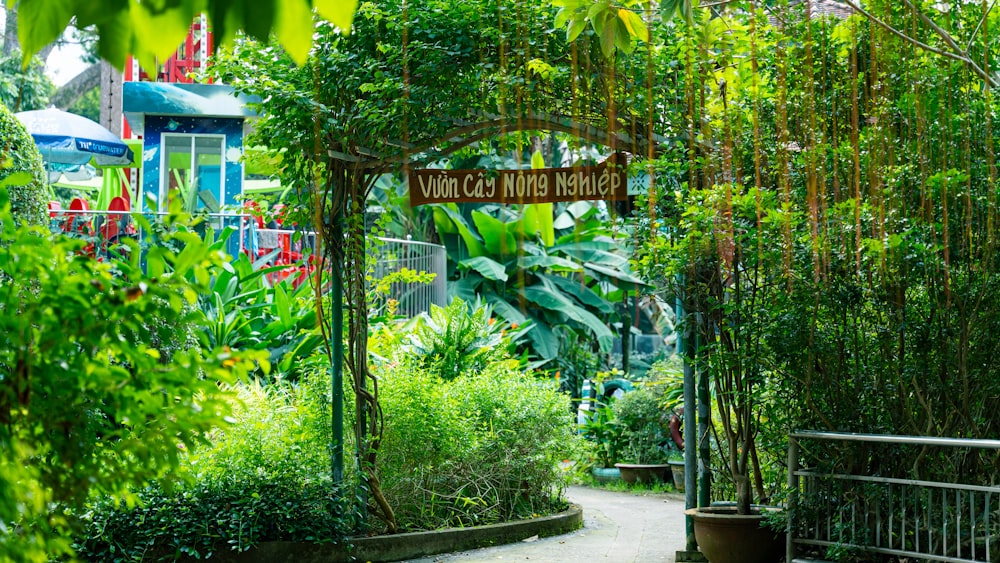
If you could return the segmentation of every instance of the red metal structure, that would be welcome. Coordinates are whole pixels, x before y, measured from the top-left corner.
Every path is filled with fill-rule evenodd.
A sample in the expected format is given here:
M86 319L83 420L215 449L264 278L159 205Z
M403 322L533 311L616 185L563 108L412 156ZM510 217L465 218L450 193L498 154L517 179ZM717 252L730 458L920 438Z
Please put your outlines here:
M208 59L214 51L213 36L208 24L207 17L203 14L194 20L184 41L178 48L174 55L161 64L157 61L157 72L152 76L143 69L135 58L129 55L125 66L123 80L127 82L139 82L144 81L174 83L192 83L194 74L206 68L208 64ZM126 120L123 124L123 138L136 138Z
M212 34L209 28L206 17L202 15L192 23L185 41L180 45L175 54L160 65L158 61L156 76L150 76L145 70L141 68L136 60L130 56L126 62L124 81L146 81L176 83L192 83L191 74L204 69L207 65L208 57L212 54L214 47Z

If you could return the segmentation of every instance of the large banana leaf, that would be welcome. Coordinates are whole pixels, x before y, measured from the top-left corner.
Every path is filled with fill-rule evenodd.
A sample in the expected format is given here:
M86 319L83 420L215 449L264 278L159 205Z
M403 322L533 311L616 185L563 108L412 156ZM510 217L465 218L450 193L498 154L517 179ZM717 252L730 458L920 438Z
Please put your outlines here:
M517 242L513 233L513 229L508 229L508 225L502 221L478 210L472 213L473 221L482 237L487 251L494 256L499 256L503 261L517 253Z
M536 237L540 240L547 246L552 246L555 242L555 237L553 221L553 204L549 203L541 204L529 204L525 206L523 222L523 236L530 239Z
M532 327L526 335L532 343L535 351L543 360L550 360L558 356L559 352L559 339L550 326L544 322L544 320L535 315L529 314L528 317L533 322Z
M479 288L485 279L476 272L470 272L458 280L448 284L449 300L457 297L467 302L475 302L479 294Z
M496 281L506 282L508 278L504 265L486 256L478 256L461 261L459 265L466 268L472 269L480 273L484 278Z
M524 288L523 293L526 299L543 308L560 314L584 327L596 337L601 349L605 351L609 350L614 336L608 326L593 314L575 303L556 288L543 280L543 283Z
M546 268L557 271L582 272L583 268L581 264L565 258L554 256L529 256L519 259L517 265L523 269L528 269L537 267Z
M532 238L536 236L547 246L552 246L555 242L555 238L553 217L554 211L552 203L525 205L523 216L522 231L526 238ZM545 163L540 151L534 151L531 160L531 169L545 169Z
M554 253L561 252L568 253L572 252L577 253L603 251L611 251L619 249L621 245L615 241L602 239L596 240L577 240L570 236L560 237L558 244L549 248L549 253Z
M483 245L481 237L471 229L465 219L458 211L456 204L437 205L434 209L434 219L437 227L441 233L458 232L466 246L469 256L473 257L482 256L487 254L486 250Z
M499 315L512 324L522 325L529 319L519 309L507 301L495 294L486 294L482 298L492 306L494 311Z
M597 279L611 283L620 289L631 291L639 291L640 289L651 288L652 286L627 272L594 263L588 262L584 266L588 274Z
M610 313L614 312L614 307L608 300L597 293L577 279L557 275L545 274L540 274L541 277L565 293L571 295L584 305L592 308L602 313Z
M628 269L629 263L627 258L618 254L603 250L589 249L586 245L590 243L581 243L581 247L574 247L570 245L564 246L559 249L561 253L572 257L586 263L592 263L615 269Z

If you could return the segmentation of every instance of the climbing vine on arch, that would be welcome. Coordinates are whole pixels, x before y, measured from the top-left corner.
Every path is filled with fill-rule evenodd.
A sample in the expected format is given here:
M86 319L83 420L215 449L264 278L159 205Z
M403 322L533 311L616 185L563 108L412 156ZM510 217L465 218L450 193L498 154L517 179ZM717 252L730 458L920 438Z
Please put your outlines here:
M345 36L329 22L317 21L314 47L305 65L296 65L278 46L262 44L246 39L218 57L213 68L218 79L264 99L256 137L283 154L283 181L295 187L294 198L300 224L312 223L321 234L320 271L343 279L347 345L343 360L350 370L357 411L356 443L373 513L391 529L395 528L392 508L380 498L377 466L381 420L377 382L368 374L366 258L370 244L365 224L365 203L373 182L383 173L421 165L459 148L477 145L505 132L532 128L562 128L585 138L593 132L623 146L638 138L626 124L633 114L623 109L617 116L621 123L608 124L608 97L619 96L622 89L595 39L584 48L567 44L561 36L549 33L554 10L546 4L529 1L462 0L447 2L384 2L363 4L356 15L352 35ZM317 281L317 302L325 305L323 319L332 362L337 355L333 343L342 337L330 308L331 300L322 293L326 278Z

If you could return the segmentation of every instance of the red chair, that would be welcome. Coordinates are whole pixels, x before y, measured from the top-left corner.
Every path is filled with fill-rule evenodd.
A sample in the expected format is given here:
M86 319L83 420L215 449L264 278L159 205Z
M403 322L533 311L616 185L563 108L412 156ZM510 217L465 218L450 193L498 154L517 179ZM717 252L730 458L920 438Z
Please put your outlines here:
M66 214L67 219L63 228L64 232L88 235L92 234L91 223L91 217L89 213L79 213L91 210L89 204L83 199L78 197L71 200L69 210Z
M128 224L128 215L122 214L129 211L129 203L123 198L119 196L112 199L109 204L109 213L106 219L100 228L102 239L105 243L112 242L127 229L123 228Z

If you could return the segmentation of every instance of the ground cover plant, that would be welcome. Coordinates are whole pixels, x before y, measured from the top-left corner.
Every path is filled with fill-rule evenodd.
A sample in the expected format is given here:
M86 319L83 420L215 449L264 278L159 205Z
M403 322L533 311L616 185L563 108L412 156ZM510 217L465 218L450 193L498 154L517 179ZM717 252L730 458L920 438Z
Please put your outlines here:
M179 468L184 478L177 484L156 483L137 492L138 506L120 504L109 498L97 499L84 514L86 526L74 545L80 558L97 561L175 560L182 557L207 558L224 551L243 552L264 541L296 541L318 543L343 543L355 520L350 504L332 484L329 469L329 412L318 384L329 385L329 381L308 380L297 386L287 383L240 385L233 400L232 422L213 429L208 442L183 453Z

